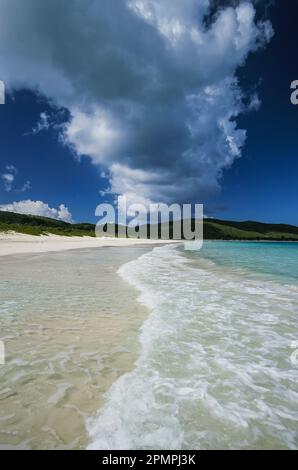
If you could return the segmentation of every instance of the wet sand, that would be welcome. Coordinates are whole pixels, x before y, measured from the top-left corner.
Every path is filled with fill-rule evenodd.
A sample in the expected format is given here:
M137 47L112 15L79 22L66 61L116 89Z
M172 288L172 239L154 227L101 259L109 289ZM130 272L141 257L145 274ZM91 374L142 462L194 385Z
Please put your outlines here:
M89 249L48 253L7 256L1 258L0 285L0 339L5 342L6 364L0 367L0 448L41 449L83 449L88 445L89 437L86 428L86 420L97 412L103 403L104 394L117 378L132 368L138 352L138 330L149 312L137 302L137 292L117 274L118 267L151 249L144 247Z

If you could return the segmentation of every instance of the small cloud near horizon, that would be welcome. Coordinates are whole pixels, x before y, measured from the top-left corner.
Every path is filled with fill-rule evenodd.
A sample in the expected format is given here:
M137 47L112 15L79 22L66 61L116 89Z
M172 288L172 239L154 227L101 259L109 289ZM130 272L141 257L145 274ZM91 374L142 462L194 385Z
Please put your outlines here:
M72 214L69 210L64 204L60 204L57 208L52 208L46 203L42 201L23 200L21 201L15 202L8 204L4 204L0 205L0 211L13 212L21 214L42 216L52 218L66 222L71 223L73 222Z

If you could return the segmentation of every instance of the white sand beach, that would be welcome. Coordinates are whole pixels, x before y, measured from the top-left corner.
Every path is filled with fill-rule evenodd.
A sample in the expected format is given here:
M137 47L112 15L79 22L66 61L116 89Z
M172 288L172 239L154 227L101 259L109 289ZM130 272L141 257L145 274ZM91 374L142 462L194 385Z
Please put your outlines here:
M10 233L0 233L0 256L13 255L19 254L34 253L56 252L60 251L87 248L114 247L144 245L154 245L162 243L177 243L177 241L152 240L136 239L130 239L106 237L96 238L87 236L83 237L73 236L74 237L53 235L53 234L37 236L30 235L12 232Z
M0 244L7 245L12 252L17 245L23 250L56 250L49 253L32 253L1 257L0 284L0 339L5 342L6 364L0 367L0 399L1 403L0 424L0 449L84 449L91 442L85 423L104 405L104 396L112 384L122 375L131 370L138 356L139 346L138 337L141 326L148 314L148 310L137 302L137 292L116 273L120 266L137 258L151 249L150 245L120 246L107 246L99 249L87 248L88 240L68 241L49 237L44 240L38 237L23 237L18 235L9 240L1 240ZM98 246L105 246L106 240L89 240L89 244L98 241Z

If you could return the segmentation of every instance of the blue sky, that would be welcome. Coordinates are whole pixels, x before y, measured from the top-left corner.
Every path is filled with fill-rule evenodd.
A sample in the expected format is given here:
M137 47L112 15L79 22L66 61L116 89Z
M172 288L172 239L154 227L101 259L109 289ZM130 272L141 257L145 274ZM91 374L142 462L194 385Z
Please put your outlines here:
M265 7L270 2L215 2L214 11L207 8L208 1L187 0L181 9L181 2L142 0L132 9L115 0L114 4L102 0L101 9L91 0L90 11L83 11L80 17L68 11L68 2L55 1L41 3L31 0L21 19L16 22L13 8L15 1L2 1L0 7L0 17L6 19L6 25L0 34L0 78L6 83L6 104L0 107L1 140L0 145L0 203L4 209L29 211L68 220L95 221L94 213L96 205L103 201L112 202L116 194L125 194L131 202L204 202L206 214L223 219L252 220L298 224L297 145L298 108L290 104L290 83L298 77L298 71L293 52L298 36L294 21L298 11L291 1L276 2L268 11ZM76 8L86 8L86 4L76 0Z

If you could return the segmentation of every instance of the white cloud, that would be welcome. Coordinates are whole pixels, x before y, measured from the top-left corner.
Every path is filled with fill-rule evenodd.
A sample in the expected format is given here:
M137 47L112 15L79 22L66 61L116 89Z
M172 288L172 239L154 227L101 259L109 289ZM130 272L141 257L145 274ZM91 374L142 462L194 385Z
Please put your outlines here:
M47 217L67 222L72 222L72 215L68 209L64 204L60 204L58 208L51 208L48 204L41 201L24 200L22 201L14 202L10 204L4 204L0 205L0 211L6 211L13 212L22 214L35 215Z
M103 0L76 0L72 2L31 0L22 6L18 0L1 0L0 5L0 67L2 76L9 89L28 87L45 95L56 105L69 110L72 119L64 126L62 138L79 156L88 155L96 165L103 165L110 176L111 191L123 191L138 198L156 201L198 201L218 190L220 178L224 169L232 165L235 158L240 158L245 139L245 130L237 129L237 119L240 113L245 112L245 93L240 89L236 79L237 68L244 64L249 54L266 45L273 33L270 22L257 22L255 8L250 0L232 1L231 6L221 7L219 2L208 0ZM45 114L35 129L35 133L48 127L49 119ZM259 101L256 95L247 109L257 109ZM218 9L210 16L211 2ZM14 15L17 8L20 15Z
M17 173L17 169L12 165L6 165L5 170L7 171L1 175L1 178L3 183L4 189L6 192L10 192L13 188L14 181Z
M13 174L9 173L5 173L1 175L2 180L4 185L4 189L6 192L10 192L12 189L13 184L15 177Z
M21 188L17 189L16 188L16 192L21 193L23 193L31 189L31 183L29 180L25 182Z
M17 173L17 169L14 165L10 164L7 164L5 168L6 168L6 170L10 172L15 174Z
M50 126L50 118L48 114L46 112L42 112L41 114L40 112L40 118L36 125L33 127L31 133L35 135L43 131L44 130L48 130Z
M9 164L5 166L5 168L6 172L1 175L1 179L3 183L3 187L6 192L12 192L10 191L21 192L25 192L30 189L31 189L31 183L30 181L26 181L21 188L15 188L15 181L18 171L16 167L13 165Z
M92 114L86 114L77 110L73 110L71 121L65 127L62 136L64 143L71 146L78 155L90 156L95 164L108 163L112 155L119 151L124 139L124 134L117 123L104 111L97 108Z

